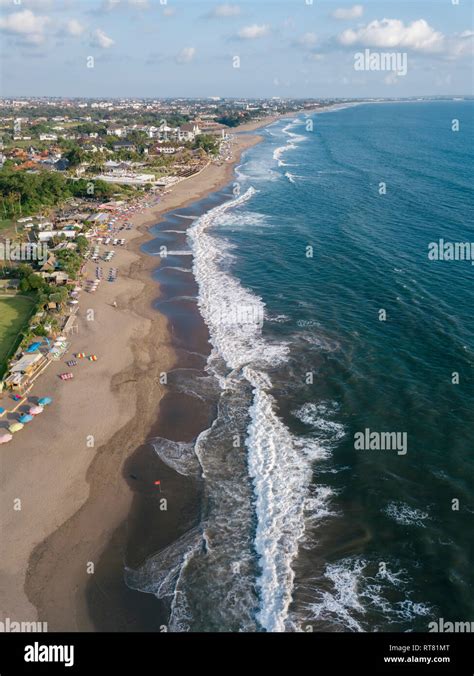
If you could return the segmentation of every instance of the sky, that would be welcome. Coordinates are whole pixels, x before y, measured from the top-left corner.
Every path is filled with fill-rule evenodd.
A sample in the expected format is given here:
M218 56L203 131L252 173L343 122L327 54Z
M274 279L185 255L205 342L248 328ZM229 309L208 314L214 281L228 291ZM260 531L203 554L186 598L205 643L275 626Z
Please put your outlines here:
M473 0L371 0L356 3L333 0L244 0L224 3L195 0L0 0L0 96L52 96L105 98L116 97L297 97L316 98L339 97L397 97L429 95L464 95L473 94ZM399 67L405 58L406 70L388 63L389 69L380 70L382 54L399 54Z

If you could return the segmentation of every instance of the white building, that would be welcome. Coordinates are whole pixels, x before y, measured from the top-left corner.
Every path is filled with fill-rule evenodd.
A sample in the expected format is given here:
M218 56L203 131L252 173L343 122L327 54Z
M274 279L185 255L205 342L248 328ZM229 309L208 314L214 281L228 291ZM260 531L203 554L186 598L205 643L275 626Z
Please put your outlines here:
M125 128L118 126L110 126L107 130L107 135L116 136L120 138L124 137L126 133L126 132Z

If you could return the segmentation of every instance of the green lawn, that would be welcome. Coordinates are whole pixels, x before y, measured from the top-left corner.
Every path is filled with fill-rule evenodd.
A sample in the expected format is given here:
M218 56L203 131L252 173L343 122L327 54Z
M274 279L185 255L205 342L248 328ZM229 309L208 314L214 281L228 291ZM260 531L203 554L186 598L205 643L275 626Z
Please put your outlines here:
M7 365L8 358L19 342L20 334L26 325L33 312L35 305L31 299L20 296L13 296L11 297L0 297L0 377L3 375Z

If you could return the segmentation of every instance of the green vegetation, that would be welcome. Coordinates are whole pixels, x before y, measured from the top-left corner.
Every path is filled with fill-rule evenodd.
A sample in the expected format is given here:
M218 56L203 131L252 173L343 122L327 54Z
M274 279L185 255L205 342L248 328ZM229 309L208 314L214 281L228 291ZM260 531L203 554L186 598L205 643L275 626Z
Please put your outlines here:
M82 256L74 251L66 249L64 249L57 252L56 256L60 269L67 273L70 279L75 280L81 267L83 260Z
M13 227L13 223L11 219L1 219L0 217L0 232L2 231L6 231Z
M193 148L198 149L203 149L204 151L213 155L217 155L219 150L219 146L215 139L210 135L202 134L196 137Z
M236 127L239 125L249 121L253 118L247 113L239 114L230 115L232 114L225 114L220 117L216 118L217 123L225 125L229 127Z
M2 377L6 369L9 357L13 354L23 337L23 333L26 328L35 308L35 304L33 299L22 296L0 297L0 377Z
M65 302L68 296L67 287L65 286L58 287L47 283L39 274L33 272L31 267L27 264L20 264L17 269L17 274L20 279L20 289L23 293L34 295L39 305L43 306L50 302ZM70 266L73 274L77 267L77 260L82 261L78 255L73 252L65 249L64 252L58 252L63 254L62 262L63 268L69 274L67 267ZM52 296L59 292L61 295L61 301L55 300ZM74 256L70 258L67 254Z
M71 168L79 166L84 160L85 155L81 148L77 146L73 146L69 151L64 154L65 159L69 160L69 165Z
M83 179L76 181L67 178L59 173L46 171L35 174L19 171L15 172L9 169L3 169L0 173L0 213L6 218L15 218L34 214L46 207L53 207L69 197L74 196L87 197L108 197L112 192L111 187L106 183L99 181L94 181L92 192L90 182Z

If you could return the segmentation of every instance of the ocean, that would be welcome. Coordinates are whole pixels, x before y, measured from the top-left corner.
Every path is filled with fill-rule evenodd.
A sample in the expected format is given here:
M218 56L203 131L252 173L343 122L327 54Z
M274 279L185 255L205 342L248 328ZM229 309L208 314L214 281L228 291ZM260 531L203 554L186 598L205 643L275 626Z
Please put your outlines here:
M157 437L153 446L161 459L180 474L194 477L201 490L201 507L188 531L127 580L132 587L154 593L169 604L169 631L427 631L432 621L470 621L474 620L472 526L474 507L474 366L473 260L438 260L428 252L441 240L450 243L474 242L472 210L474 101L444 101L361 105L324 113L285 118L262 130L263 142L245 152L232 185L189 207L172 212L153 230L155 238L144 247L149 254L162 256L156 276L162 295L156 306L167 315L183 362L170 376L170 387L184 395L177 416L185 428L193 400L206 403L212 423L191 442ZM354 439L372 434L374 444L361 449ZM394 444L387 449L379 444L385 432ZM459 131L453 131L453 120L459 120Z

